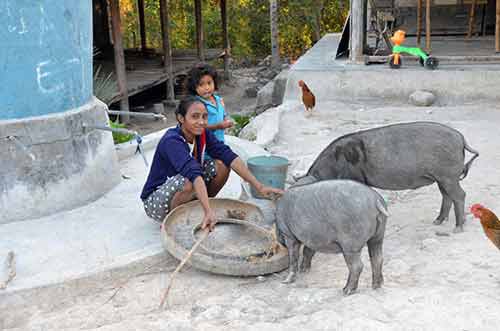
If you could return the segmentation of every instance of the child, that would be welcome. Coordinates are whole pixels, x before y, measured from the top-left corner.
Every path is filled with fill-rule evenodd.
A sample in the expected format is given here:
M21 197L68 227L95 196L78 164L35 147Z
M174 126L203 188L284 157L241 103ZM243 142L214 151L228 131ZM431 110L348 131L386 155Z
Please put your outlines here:
M208 198L216 196L225 184L231 169L248 182L261 194L266 196L272 193L283 194L282 190L265 186L254 177L240 158L226 145L215 137L213 133L206 129L207 125L207 110L199 99L193 96L189 96L181 101L176 111L176 117L179 123L176 128L169 129L160 140L156 149L149 174L141 195L146 215L161 223L170 210L193 199L198 198L204 210L202 228L208 227L211 231L216 224L215 213L210 207ZM210 163L204 160L205 150L212 158Z
M219 95L215 94L217 90L217 73L215 69L209 65L203 63L195 66L189 71L187 79L187 89L190 94L198 97L202 101L206 108L208 113L208 122L207 129L211 130L219 141L224 142L224 130L233 126L233 122L228 117L225 112L225 106L223 100Z

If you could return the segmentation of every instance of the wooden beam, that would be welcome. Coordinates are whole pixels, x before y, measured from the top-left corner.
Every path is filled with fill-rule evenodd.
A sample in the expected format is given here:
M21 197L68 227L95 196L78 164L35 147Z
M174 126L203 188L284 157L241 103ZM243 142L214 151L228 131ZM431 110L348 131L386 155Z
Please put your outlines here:
M473 28L475 16L475 14L476 0L472 0L471 7L469 13L469 19L468 32L466 38L469 39L471 38L473 32Z
M202 6L202 1L200 0L195 0L195 9L196 31L196 39L198 52L198 56L200 60L201 61L205 61L204 46L203 27Z
M350 44L350 60L354 62L363 62L363 25L364 27L363 18L363 0L351 0L351 9L350 13L351 17L351 25L350 29L351 33Z
M231 76L229 67L230 57L230 49L228 29L227 14L227 4L226 0L220 0L221 19L222 25L223 42L224 54L224 76L225 80L230 80Z
M281 61L280 62L279 46L279 38L278 15L278 0L270 0L270 17L271 39L271 51L272 55L271 62L273 68L279 68Z
M166 97L167 101L174 101L175 97L174 88L174 80L173 69L172 52L170 40L169 17L168 0L160 0L160 17L162 29L162 41L164 56L164 70L168 77L166 81Z
M495 34L495 48L496 52L500 52L500 0L496 0L496 15Z
M121 28L121 23L119 5L119 0L109 0L112 25L112 32L114 49L115 69L118 87L121 98L120 103L120 109L127 112L129 109L128 95L126 73L125 66L125 62L122 39ZM128 115L123 115L121 118L122 122L127 123L130 119Z
M431 8L431 2L430 0L426 0L426 48L427 52L430 52L431 50L431 22L430 18Z
M417 46L420 46L421 40L422 22L422 0L417 0Z
M145 50L147 48L146 35L145 21L144 4L144 0L138 0L139 28L140 32L141 44L141 50Z

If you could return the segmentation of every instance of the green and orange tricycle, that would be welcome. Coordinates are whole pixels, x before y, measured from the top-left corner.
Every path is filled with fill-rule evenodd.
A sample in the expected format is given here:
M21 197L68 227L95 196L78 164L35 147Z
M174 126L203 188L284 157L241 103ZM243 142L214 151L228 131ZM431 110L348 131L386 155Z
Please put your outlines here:
M439 63L438 59L428 54L419 48L417 47L406 47L401 45L405 39L405 32L402 30L397 30L394 34L390 39L393 43L392 52L389 59L389 64L391 68L396 69L401 68L402 60L401 53L407 53L418 57L421 65L428 69L433 70L437 68Z

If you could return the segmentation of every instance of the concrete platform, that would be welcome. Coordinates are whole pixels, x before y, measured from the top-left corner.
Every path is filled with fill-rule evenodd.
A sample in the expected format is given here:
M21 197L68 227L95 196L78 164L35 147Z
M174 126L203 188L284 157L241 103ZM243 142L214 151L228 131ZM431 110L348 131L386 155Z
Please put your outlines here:
M437 102L441 105L457 105L479 101L500 101L500 64L440 64L437 70L429 70L422 67L415 61L403 61L404 65L399 69L391 69L387 64L371 65L352 64L345 59L335 59L336 51L340 38L340 34L329 34L324 37L292 66L289 75L284 100L289 101L299 101L301 93L297 81L301 79L307 83L316 96L316 102L340 100L348 101L353 99L372 98L378 98L382 100L406 101L411 93L417 90L426 90L434 93L437 97Z
M10 250L16 254L17 274L5 291L0 291L0 295L63 283L73 280L92 277L100 277L101 273L124 268L144 261L165 258L166 254L161 244L159 225L145 215L139 196L148 172L141 155L133 155L135 144L119 145L118 151L121 174L124 178L120 184L100 199L83 207L37 219L0 225L0 257L2 261ZM268 152L254 144L228 135L227 142L243 159L256 155L267 155ZM238 199L242 193L240 177L232 172L227 184L219 194L220 197ZM144 144L147 150L146 157L151 161L157 143L165 131L161 131L145 137ZM266 201L256 202L265 206ZM166 259L173 260L173 256Z

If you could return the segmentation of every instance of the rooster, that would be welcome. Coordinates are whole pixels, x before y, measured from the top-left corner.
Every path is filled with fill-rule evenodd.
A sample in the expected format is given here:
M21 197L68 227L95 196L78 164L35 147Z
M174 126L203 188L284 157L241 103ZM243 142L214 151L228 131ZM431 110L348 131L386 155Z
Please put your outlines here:
M312 111L315 105L315 97L314 95L308 87L303 80L299 80L299 82L298 83L302 90L302 100L305 107L306 112L308 112Z
M500 249L500 222L496 215L491 211L480 204L473 204L470 209L474 217L480 219L481 224L486 235L495 246Z

